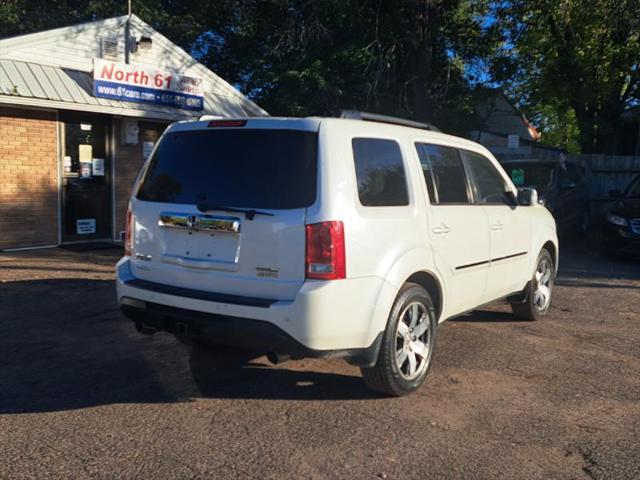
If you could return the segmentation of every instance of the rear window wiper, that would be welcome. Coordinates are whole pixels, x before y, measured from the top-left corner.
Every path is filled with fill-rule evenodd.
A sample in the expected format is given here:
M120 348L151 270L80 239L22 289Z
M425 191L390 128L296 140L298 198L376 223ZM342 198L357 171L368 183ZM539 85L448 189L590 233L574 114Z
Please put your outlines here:
M245 209L241 208L231 207L220 205L198 204L197 207L201 212L215 211L213 210L232 212L242 213L245 215L245 219L249 220L253 220L256 215L273 216L275 215L269 212L260 211L253 209Z

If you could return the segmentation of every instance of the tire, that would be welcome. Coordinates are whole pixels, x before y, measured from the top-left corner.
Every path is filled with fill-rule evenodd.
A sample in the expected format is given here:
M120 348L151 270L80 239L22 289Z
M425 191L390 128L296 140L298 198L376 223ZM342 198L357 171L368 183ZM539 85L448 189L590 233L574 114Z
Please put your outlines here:
M514 314L518 317L525 320L536 321L540 319L547 314L551 303L553 288L555 277L555 266L551 255L547 249L543 249L538 257L534 274L528 285L528 289L525 302L511 303L511 307ZM542 289L538 290L540 286L547 287L546 292Z
M431 297L425 289L417 284L407 283L401 289L391 310L376 363L374 367L362 367L361 370L365 384L371 389L388 396L402 396L413 392L423 384L430 369L435 348L437 331L437 321L433 302Z

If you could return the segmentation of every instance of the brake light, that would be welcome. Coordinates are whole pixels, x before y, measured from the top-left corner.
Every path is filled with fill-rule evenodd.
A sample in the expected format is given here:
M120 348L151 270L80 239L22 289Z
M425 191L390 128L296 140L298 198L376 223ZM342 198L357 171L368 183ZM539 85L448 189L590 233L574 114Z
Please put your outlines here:
M243 127L247 124L247 120L214 120L209 122L208 127Z
M126 218L126 224L124 246L124 256L132 256L133 245L132 245L134 222L134 218L130 208L130 206L127 211Z
M327 280L342 279L346 278L345 244L344 237L344 229L342 221L330 221L306 225L306 278Z

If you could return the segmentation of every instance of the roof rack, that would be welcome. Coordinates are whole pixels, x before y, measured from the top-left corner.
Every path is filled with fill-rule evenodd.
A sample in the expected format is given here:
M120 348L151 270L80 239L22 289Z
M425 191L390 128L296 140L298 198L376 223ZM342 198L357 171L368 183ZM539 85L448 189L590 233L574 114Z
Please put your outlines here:
M438 132L442 132L434 125L396 117L373 113L350 110L343 110L340 115L340 118L359 120L383 123L405 126L427 130Z

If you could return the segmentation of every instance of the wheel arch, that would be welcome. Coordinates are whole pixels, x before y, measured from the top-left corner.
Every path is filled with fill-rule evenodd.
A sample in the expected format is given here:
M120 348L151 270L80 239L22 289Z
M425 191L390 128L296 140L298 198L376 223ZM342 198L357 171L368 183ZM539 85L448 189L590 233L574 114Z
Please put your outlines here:
M370 330L377 332L384 330L394 303L400 290L405 283L412 282L419 284L430 293L435 304L437 317L440 321L445 309L446 301L446 294L441 279L434 266L432 249L420 247L407 251L396 259L384 275L384 286L380 292L372 320Z
M546 249L551 255L556 274L558 270L558 264L559 250L557 244L552 241L553 240L549 240L545 242L540 250Z
M442 315L443 309L443 290L440 281L436 275L429 271L423 270L414 273L408 277L404 283L414 283L423 287L430 295L433 301L436 314L436 319L439 321Z

